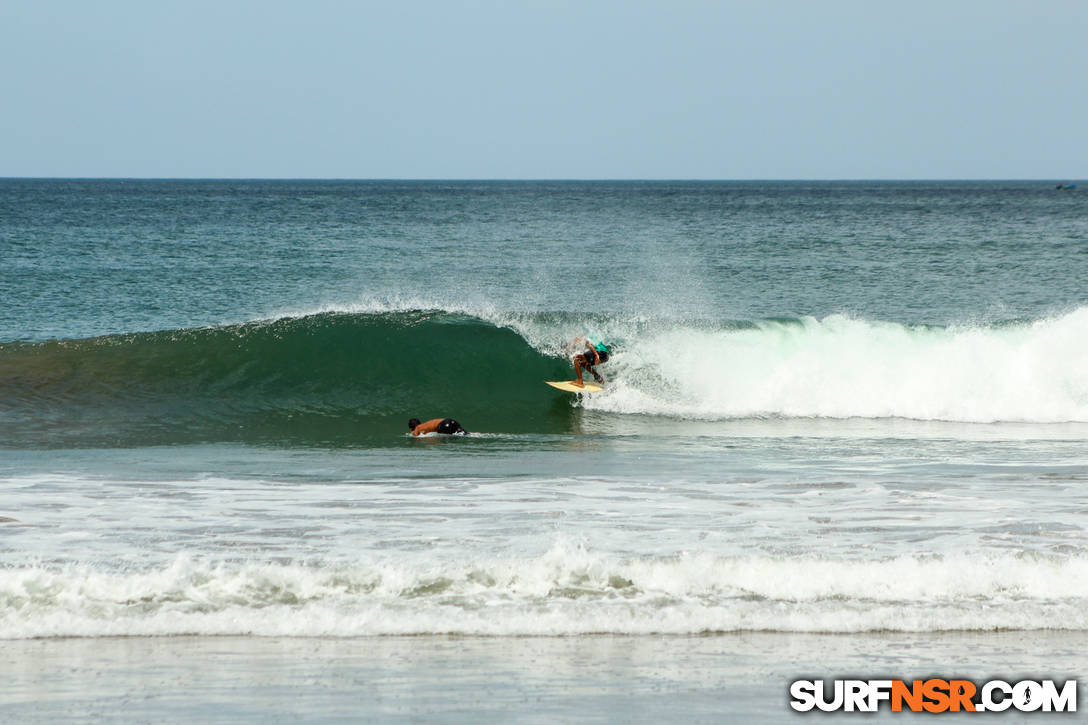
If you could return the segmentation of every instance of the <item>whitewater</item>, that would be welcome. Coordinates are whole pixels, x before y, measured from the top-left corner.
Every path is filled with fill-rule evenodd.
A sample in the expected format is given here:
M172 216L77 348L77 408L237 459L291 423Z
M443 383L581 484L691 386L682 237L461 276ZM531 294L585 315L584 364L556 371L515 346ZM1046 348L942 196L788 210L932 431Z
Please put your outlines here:
M199 564L183 556L164 568L141 572L106 572L89 568L27 569L5 579L1 595L8 611L0 624L8 638L207 635L321 637L408 635L566 636L588 634L708 634L747 631L831 633L1086 629L1088 556L1071 561L1026 560L1012 556L958 556L949 560L903 557L884 561L840 562L816 559L726 558L699 556L619 561L558 547L533 560L483 560L446 568L398 566L390 563L369 567Z

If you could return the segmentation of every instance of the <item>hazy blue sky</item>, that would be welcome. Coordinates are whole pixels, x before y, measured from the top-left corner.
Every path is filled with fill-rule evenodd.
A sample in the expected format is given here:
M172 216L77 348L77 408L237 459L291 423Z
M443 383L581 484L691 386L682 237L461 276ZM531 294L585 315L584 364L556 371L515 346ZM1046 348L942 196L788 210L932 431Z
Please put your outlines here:
M0 0L0 176L462 178L1084 178L1088 172L1088 4L1083 0L717 2L610 0L485 1L391 0L387 2L172 0Z

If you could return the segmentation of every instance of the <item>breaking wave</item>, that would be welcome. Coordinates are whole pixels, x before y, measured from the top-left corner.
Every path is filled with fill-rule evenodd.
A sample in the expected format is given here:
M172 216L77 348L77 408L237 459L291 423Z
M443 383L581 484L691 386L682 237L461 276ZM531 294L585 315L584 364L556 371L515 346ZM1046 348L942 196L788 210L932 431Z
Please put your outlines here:
M849 561L812 558L726 557L703 554L668 557L615 558L558 545L542 556L525 559L496 559L444 564L402 562L297 564L200 562L183 555L158 569L108 570L85 565L0 568L0 638L137 635L367 636L376 635L461 634L502 636L604 634L688 634L739 631L825 632L1088 629L1088 560L1015 555L907 556L875 561Z
M1088 307L1038 321L972 326L913 326L841 316L720 322L593 318L556 312L503 317L437 310L321 313L227 326L111 335L98 338L0 344L0 446L111 446L230 441L306 443L388 440L404 434L408 417L457 417L470 431L568 433L580 409L708 421L753 418L901 418L942 421L1051 423L1088 421ZM542 380L571 378L569 339L587 331L614 344L614 358L602 370L612 382L605 392L580 401L540 385Z

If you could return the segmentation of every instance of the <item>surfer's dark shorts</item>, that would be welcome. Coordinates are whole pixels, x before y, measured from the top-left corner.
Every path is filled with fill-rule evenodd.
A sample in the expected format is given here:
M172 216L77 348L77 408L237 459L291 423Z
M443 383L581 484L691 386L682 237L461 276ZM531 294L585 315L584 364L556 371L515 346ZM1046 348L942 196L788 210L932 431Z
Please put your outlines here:
M446 418L439 423L436 429L436 433L447 434L467 434L468 432L454 419L450 418Z

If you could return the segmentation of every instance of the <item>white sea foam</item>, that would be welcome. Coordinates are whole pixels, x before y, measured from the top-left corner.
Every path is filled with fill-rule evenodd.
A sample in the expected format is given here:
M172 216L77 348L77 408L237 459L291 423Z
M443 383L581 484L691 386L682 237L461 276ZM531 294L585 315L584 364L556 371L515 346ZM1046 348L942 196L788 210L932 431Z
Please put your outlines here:
M412 565L388 562L359 565L216 564L180 556L166 568L123 572L87 566L52 569L41 566L0 570L0 638L131 635L244 634L275 636L349 636L446 633L497 635L536 635L686 633L750 630L813 632L1088 629L1088 558L1054 559L1009 555L969 555L940 558L901 557L877 561L716 557L702 553L668 558L617 559L559 546L542 557L521 560L499 559L440 565Z
M611 366L615 383L608 394L588 398L585 407L613 412L664 415L708 420L756 417L902 418L970 422L1088 422L1088 308L1081 308L1062 317L1003 327L916 327L837 316L793 322L761 322L755 329L731 331L697 329L683 326L627 341Z

